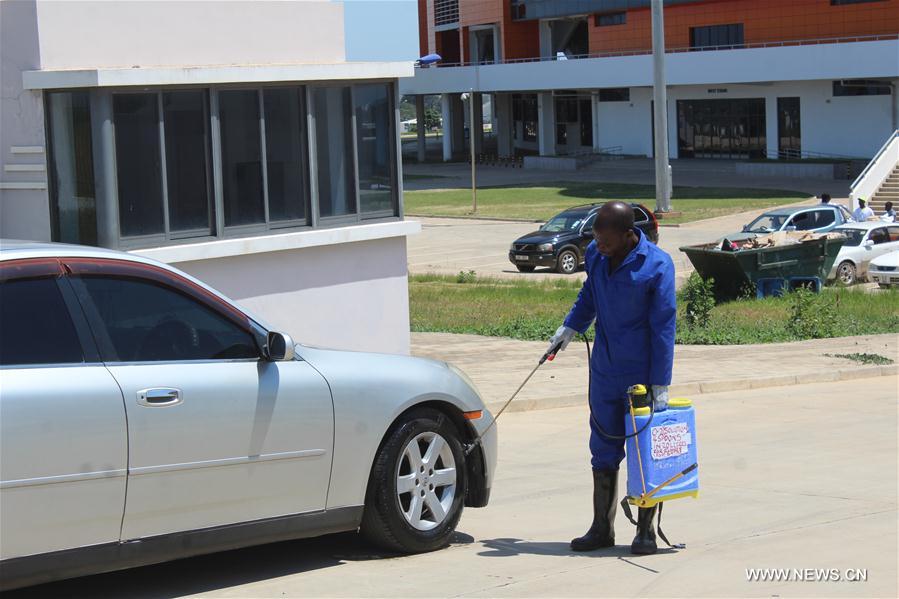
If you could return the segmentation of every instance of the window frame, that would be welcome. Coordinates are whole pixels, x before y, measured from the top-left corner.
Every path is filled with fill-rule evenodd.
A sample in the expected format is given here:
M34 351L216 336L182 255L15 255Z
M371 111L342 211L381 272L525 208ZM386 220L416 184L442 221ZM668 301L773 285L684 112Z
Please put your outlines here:
M60 258L67 272L66 276L97 344L97 350L101 360L107 364L133 365L138 364L249 362L265 361L264 342L267 331L243 312L206 288L176 273L151 264L107 258ZM196 360L129 361L119 359L117 352L108 336L107 328L82 280L81 276L120 279L129 279L155 285L184 297L211 311L249 335L254 343L259 356L252 358L207 358Z
M376 222L391 222L402 220L404 212L398 127L398 82L390 77L342 80L252 83L195 84L143 87L75 88L66 91L88 93L90 104L98 238L96 245L113 249L130 250L210 242L259 235L271 235ZM266 222L224 227L223 173L219 97L221 91L243 89L256 90L260 101L260 135L264 163L266 154L265 137L264 90L269 89L299 89L304 132L299 138L301 145L305 218L280 221L270 221L267 177L263 177ZM113 99L116 94L152 94L156 97L160 135L161 184L164 215L164 233L125 237L121 233L121 216L118 210L118 182ZM163 94L178 91L204 91L207 134L207 161L208 193L210 197L210 234L199 234L195 231L170 232L167 174L165 170L165 140ZM351 153L355 183L353 187L356 214L319 218L319 198L316 178L317 158L311 89L317 86L346 86L350 89ZM359 160L356 128L355 87L370 84L383 84L388 90L391 138L388 142L391 159L391 183L394 203L389 210L361 213L358 173ZM57 90L48 90L44 95L45 109L48 95ZM56 227L54 218L50 228ZM45 126L45 137L50 130Z

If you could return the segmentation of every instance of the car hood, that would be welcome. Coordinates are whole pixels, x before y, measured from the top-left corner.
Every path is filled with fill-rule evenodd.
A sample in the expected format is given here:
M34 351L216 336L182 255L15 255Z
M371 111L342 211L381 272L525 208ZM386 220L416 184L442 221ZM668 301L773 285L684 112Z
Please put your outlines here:
M341 390L350 397L376 393L401 397L410 401L414 398L440 399L452 402L463 411L484 409L483 401L470 381L445 362L424 358L401 355L326 349L299 344L294 347L297 355L312 366L328 381L334 394Z
M538 244L552 242L562 239L570 238L573 234L565 232L548 232L539 230L535 230L522 236L515 240L514 243L519 244Z
M870 263L871 266L876 267L880 266L885 267L890 267L899 268L899 250L893 251L873 259Z

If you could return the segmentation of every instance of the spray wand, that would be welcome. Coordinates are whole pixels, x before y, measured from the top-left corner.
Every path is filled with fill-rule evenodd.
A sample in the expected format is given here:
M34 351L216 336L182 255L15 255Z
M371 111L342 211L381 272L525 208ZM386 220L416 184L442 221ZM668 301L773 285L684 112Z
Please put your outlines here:
M545 353L541 357L536 365L493 418L490 424L485 428L483 432L476 437L473 442L467 445L465 449L465 456L469 456L481 442L483 438L490 430L495 425L497 420L541 366L548 361L553 361L556 355L561 349L563 341L559 341Z

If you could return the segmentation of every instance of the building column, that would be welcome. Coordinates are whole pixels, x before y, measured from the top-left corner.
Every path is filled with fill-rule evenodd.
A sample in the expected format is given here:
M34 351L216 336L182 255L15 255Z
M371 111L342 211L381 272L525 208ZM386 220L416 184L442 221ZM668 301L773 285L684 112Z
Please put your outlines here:
M467 119L465 115L465 104L462 100L462 94L450 94L450 112L452 112L452 134L453 152L457 152L461 153L465 151L465 123Z
M669 168L671 159L677 159L679 155L678 130L677 99L672 96L670 86L668 89L667 112L668 142Z
M494 95L494 103L493 107L496 130L497 146L497 154L501 157L509 157L513 155L513 142L511 104L511 95L498 93Z
M892 131L899 129L899 78L893 80L891 85L892 97Z
M415 96L417 143L417 159L420 163L425 162L426 156L426 124L425 119L424 96L420 94Z
M776 95L770 95L765 97L765 108L766 146L766 153L768 158L774 159L778 158L779 151L778 136L778 126L777 103Z
M476 155L483 151L483 93L472 93L470 99L473 103L473 123L470 123L474 130L470 132L470 140L474 145Z
M537 93L538 131L537 130L539 155L544 156L553 156L556 154L555 133L555 122L554 99L551 92Z
M97 233L99 246L114 249L118 247L119 240L118 197L115 174L114 137L112 96L107 90L92 90L90 97L92 148L92 156L94 168L95 194L97 215Z
M601 146L599 136L600 127L599 126L599 92L595 90L591 92L591 111L592 123L593 151L598 152L601 150Z
M452 127L453 125L450 94L445 93L441 95L442 133L442 141L443 161L447 162L452 159Z

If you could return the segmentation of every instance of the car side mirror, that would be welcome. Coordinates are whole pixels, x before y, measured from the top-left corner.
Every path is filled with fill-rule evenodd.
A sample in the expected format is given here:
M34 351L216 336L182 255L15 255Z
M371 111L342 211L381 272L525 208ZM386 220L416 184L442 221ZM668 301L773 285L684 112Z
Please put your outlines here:
M593 236L593 232L591 228L586 228L582 230L582 236L588 238L592 238Z
M874 246L874 241L871 239L867 239L864 243L863 245L867 248L870 248Z
M742 232L749 232L749 224L744 224L742 227Z
M294 359L295 353L293 340L288 334L275 331L269 331L267 336L266 353L266 359L269 361L289 361Z

